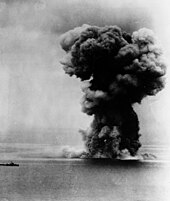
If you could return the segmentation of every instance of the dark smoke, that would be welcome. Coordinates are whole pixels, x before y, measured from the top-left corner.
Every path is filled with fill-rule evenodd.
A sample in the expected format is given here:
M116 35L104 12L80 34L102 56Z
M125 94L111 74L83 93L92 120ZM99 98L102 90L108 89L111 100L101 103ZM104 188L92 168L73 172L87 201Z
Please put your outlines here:
M83 25L67 32L61 37L61 45L67 54L64 61L62 61L65 72L71 76L74 75L84 81L86 81L86 87L83 88L84 96L82 102L82 110L89 115L93 115L94 119L90 128L86 131L81 131L84 137L87 151L89 157L101 157L116 158L122 150L128 150L131 155L134 156L141 145L139 141L139 122L136 114L132 107L134 103L140 103L142 99L148 95L154 95L164 87L164 77L166 67L161 58L162 53L153 32L151 30L144 28L134 32L131 34L122 30L117 26L110 26L102 27Z

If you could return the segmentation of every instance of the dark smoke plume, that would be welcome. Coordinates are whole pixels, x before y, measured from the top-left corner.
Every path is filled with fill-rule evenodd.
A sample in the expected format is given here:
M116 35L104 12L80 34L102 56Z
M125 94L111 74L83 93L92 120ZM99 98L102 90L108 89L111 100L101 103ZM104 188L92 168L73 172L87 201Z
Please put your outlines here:
M122 150L128 150L131 155L134 156L141 145L139 141L139 122L136 114L132 107L134 103L140 103L142 99L148 95L154 95L164 87L164 78L166 67L161 58L162 53L153 32L149 29L143 28L130 34L122 30L117 26L111 26L101 27L86 25L81 26L83 27L78 27L62 35L61 41L61 45L67 54L65 58L61 63L63 64L65 72L71 76L74 75L84 81L86 81L86 87L83 88L84 96L82 102L82 110L89 115L93 115L94 119L90 127L87 131L82 131L84 138L88 157L103 157L114 158L118 156Z

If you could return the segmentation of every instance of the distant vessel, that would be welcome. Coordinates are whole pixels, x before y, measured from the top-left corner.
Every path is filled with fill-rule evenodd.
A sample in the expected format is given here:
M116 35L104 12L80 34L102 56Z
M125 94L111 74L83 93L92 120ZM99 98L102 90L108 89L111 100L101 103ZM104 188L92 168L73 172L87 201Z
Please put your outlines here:
M11 161L10 163L4 163L0 164L0 166L19 166L19 164L17 164Z

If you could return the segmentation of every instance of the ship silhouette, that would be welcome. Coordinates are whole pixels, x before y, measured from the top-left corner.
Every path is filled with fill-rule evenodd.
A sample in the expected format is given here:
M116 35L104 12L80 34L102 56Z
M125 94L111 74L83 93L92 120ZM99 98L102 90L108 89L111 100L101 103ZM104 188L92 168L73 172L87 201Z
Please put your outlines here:
M0 166L19 166L19 164L17 164L11 161L12 162L6 163L1 163Z

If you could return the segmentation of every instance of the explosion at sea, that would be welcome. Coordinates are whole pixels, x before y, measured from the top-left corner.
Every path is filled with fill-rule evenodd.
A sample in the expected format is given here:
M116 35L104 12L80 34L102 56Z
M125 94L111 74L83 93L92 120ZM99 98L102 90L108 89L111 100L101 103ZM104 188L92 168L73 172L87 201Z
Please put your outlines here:
M127 33L117 26L109 26L101 27L86 25L81 26L69 31L62 35L60 44L67 54L62 62L65 72L71 76L75 75L78 78L86 85L83 88L84 95L82 101L82 111L89 115L93 115L94 119L89 128L85 131L81 131L86 147L86 153L82 153L88 157L93 158L97 157L114 158L118 157L122 151L127 150L131 156L135 156L141 145L139 138L139 123L137 115L133 108L133 103L141 103L141 100L147 96L151 96L155 95L164 88L164 77L166 70L166 66L163 61L161 48L159 46L153 31L145 28L140 29L132 33Z

